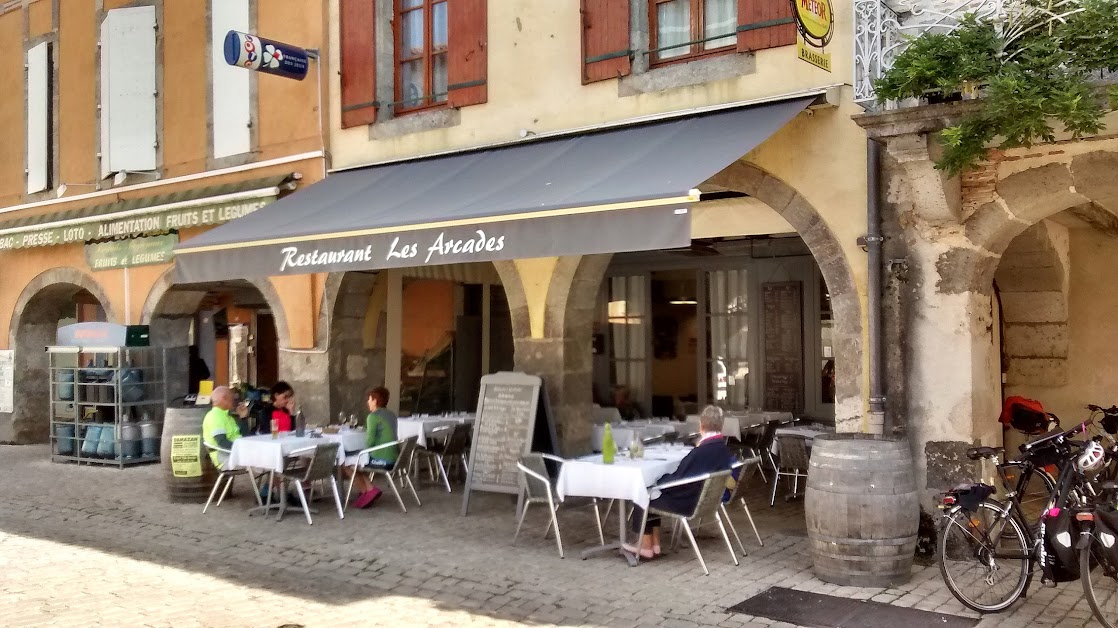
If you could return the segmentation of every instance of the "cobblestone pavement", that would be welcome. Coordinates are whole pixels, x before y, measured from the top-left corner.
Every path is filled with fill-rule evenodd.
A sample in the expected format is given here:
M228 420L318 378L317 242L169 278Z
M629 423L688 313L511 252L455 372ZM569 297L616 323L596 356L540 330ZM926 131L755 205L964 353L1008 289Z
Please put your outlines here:
M46 447L0 447L0 626L247 626L501 626L505 625L618 626L790 626L770 620L725 612L726 608L775 585L974 617L949 596L936 568L917 568L911 581L898 589L865 589L830 586L812 577L800 502L769 508L759 481L753 508L766 545L758 547L741 510L734 507L732 516L751 553L735 568L719 538L699 537L711 574L706 578L687 548L632 569L613 554L578 560L577 553L595 537L592 518L585 512L560 513L567 558L559 560L553 539L543 540L543 509L530 513L519 545L511 545L514 503L507 495L475 494L469 517L460 517L461 495L430 485L419 488L424 504L402 513L388 494L371 510L350 512L342 521L324 504L312 527L298 514L280 521L245 516L252 499L243 485L234 498L203 516L199 505L168 503L158 465L122 470L51 464ZM1082 626L1091 622L1077 582L1042 590L1035 583L1030 596L1007 613L984 618L979 626ZM616 530L616 513L606 525L606 533Z

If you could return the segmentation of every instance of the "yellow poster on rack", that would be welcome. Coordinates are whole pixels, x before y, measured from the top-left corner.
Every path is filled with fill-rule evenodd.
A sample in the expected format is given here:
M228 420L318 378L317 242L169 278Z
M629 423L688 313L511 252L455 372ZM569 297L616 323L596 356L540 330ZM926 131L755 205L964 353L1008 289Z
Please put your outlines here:
M171 452L171 464L174 477L180 478L201 477L202 469L200 453L201 445L201 435L177 435L172 437Z

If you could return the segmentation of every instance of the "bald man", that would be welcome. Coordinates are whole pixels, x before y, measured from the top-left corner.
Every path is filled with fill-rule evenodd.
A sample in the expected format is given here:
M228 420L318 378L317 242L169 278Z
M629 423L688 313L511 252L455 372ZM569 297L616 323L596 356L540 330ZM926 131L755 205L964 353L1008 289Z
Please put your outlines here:
M202 429L204 442L210 446L228 450L232 448L232 442L241 437L240 429L232 413L234 402L234 392L226 386L219 386L213 390L211 396L212 408L208 411L203 420ZM222 469L229 456L225 453L211 450L210 457L216 467ZM248 410L243 404L237 410L239 416L243 417L247 416Z

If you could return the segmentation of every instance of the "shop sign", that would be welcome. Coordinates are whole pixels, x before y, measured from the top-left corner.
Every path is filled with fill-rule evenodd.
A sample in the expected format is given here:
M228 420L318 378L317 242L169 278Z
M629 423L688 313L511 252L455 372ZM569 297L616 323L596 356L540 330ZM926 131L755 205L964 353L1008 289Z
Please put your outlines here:
M220 224L251 213L271 202L272 198L262 198L217 205L180 209L108 221L93 221L82 224L60 227L46 227L42 229L11 234L0 234L0 251L15 249L67 244L114 238L126 238L187 228Z
M830 0L791 0L798 32L797 41L797 54L798 58L828 72L832 72L832 61L830 53L823 52L823 48L830 42L834 31L834 19L833 8Z
M202 473L201 458L201 435L176 435L172 437L171 450L171 464L173 476L177 478L201 477Z
M173 251L178 242L178 236L174 234L146 237L87 244L85 248L87 262L90 269L97 271L139 266L171 263L173 256Z
M294 79L301 80L306 76L309 63L309 55L305 49L295 46L236 31L228 31L224 43L224 56L227 64L247 69Z
M10 413L14 411L14 350L0 350L0 413Z

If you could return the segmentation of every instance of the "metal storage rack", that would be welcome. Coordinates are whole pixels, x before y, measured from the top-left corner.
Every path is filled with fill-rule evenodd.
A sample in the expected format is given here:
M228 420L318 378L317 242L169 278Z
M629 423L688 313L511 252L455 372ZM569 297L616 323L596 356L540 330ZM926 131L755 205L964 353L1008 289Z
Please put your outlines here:
M124 468L129 465L159 461L163 416L167 403L167 349L160 347L98 347L48 346L50 385L50 432L52 461L108 465Z

